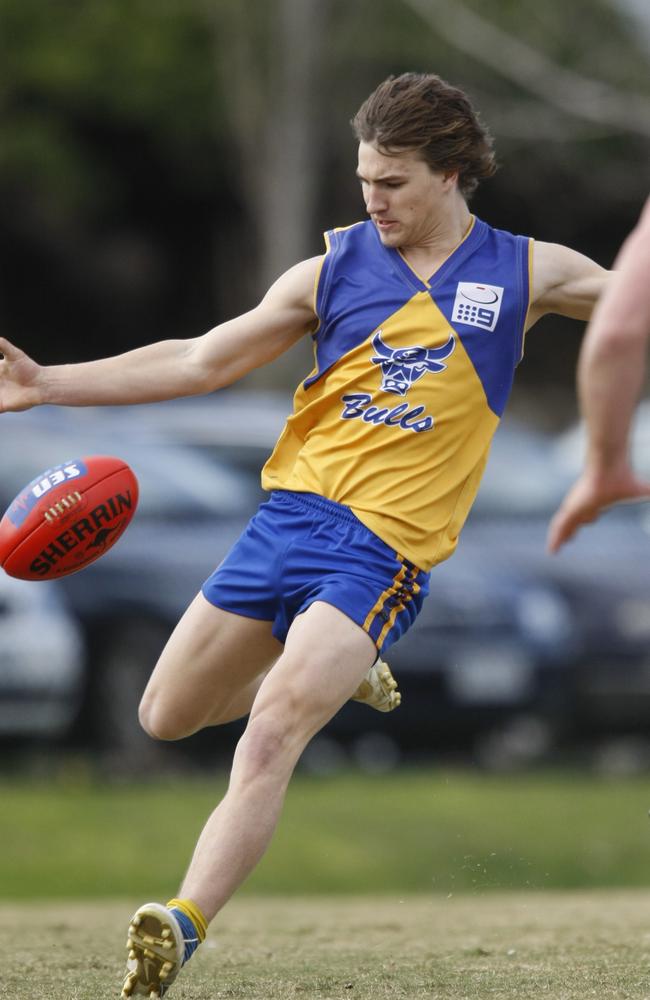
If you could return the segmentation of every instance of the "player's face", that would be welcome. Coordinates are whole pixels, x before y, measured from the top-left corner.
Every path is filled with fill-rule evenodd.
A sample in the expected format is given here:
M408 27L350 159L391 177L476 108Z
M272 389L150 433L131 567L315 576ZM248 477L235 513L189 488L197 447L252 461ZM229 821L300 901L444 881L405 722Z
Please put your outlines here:
M448 196L455 184L455 177L433 171L415 150L407 150L389 155L383 153L372 144L361 142L359 146L357 175L360 179L367 212L375 225L383 245L404 248L426 244L440 226Z

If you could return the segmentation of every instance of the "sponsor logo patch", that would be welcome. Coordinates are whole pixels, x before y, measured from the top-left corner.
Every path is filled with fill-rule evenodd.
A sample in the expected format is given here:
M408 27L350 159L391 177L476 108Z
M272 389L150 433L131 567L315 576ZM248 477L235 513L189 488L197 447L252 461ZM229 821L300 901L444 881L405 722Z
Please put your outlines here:
M483 329L490 332L494 330L499 316L504 291L504 287L472 282L459 282L454 303L451 322Z

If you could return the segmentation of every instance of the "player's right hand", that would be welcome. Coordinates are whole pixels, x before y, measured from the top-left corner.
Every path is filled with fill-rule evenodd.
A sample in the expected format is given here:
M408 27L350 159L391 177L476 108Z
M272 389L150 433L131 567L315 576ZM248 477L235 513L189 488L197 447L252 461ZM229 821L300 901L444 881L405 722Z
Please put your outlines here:
M0 337L0 409L0 413L25 410L37 405L40 401L39 381L42 368L22 351L5 339Z
M650 499L650 482L639 479L629 465L623 457L616 467L597 474L587 467L568 492L551 521L547 538L547 550L554 554L568 541L572 538L581 527L597 520L603 512L615 504L641 501Z

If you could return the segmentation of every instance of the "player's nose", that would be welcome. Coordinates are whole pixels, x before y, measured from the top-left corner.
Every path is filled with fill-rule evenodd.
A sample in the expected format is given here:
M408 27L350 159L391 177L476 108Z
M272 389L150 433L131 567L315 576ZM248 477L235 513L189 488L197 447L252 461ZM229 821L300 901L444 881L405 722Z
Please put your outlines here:
M385 211L387 206L385 197L375 188L369 186L366 192L366 209L369 214L374 214L380 212Z

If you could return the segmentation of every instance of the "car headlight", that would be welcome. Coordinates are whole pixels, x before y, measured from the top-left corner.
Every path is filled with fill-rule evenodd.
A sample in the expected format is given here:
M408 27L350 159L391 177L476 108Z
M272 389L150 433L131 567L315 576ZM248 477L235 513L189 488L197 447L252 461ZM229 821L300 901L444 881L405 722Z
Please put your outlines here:
M562 645L572 638L573 629L571 612L565 599L557 592L541 587L526 588L517 598L516 609L517 620L524 635L530 640L538 644L551 645Z
M650 638L650 599L641 597L630 597L620 601L616 607L614 617L616 626L620 634L628 641L640 641L647 642Z

